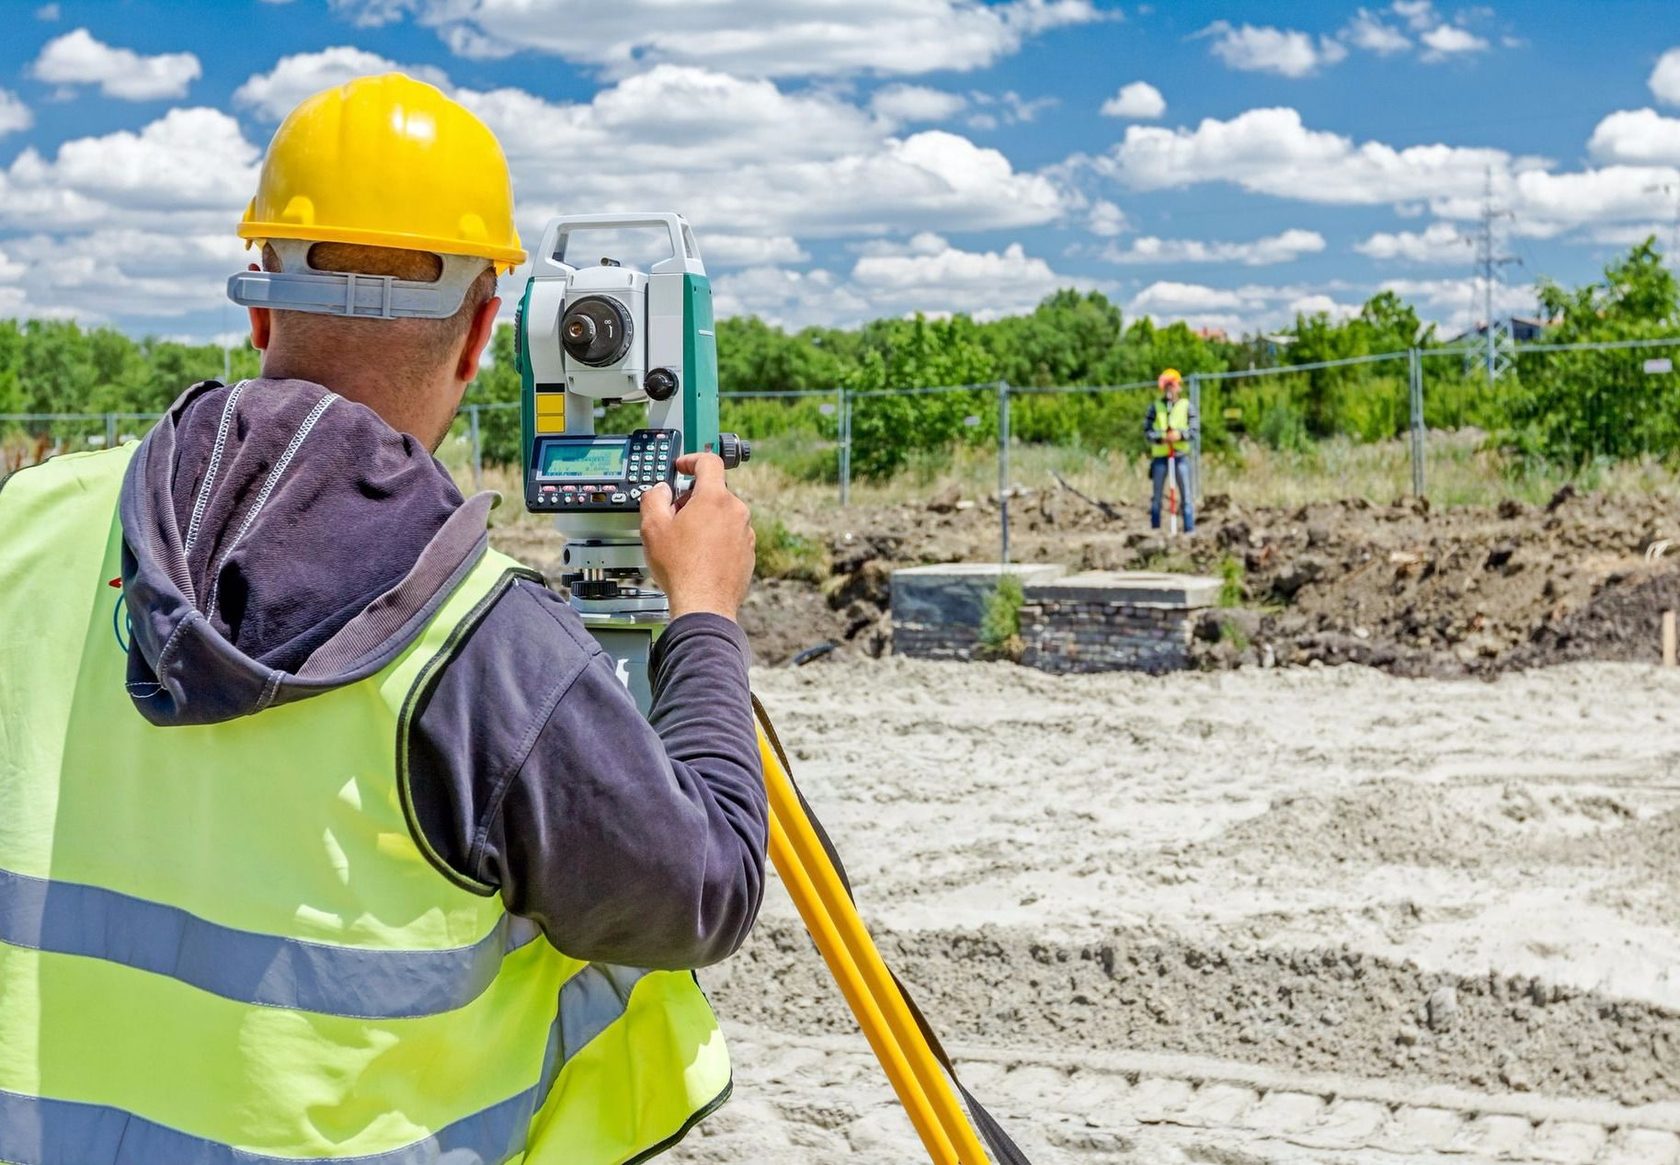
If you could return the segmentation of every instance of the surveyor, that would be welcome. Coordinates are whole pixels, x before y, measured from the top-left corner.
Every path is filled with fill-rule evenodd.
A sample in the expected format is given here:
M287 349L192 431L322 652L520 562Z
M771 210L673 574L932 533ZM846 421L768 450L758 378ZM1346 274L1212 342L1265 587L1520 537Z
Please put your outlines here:
M747 682L747 645L735 618L754 564L749 517L711 454L678 462L695 483L680 511L661 485L641 505L646 555L674 615L653 653L651 725L572 610L531 572L486 546L490 494L464 499L434 457L497 321L496 276L522 261L502 148L481 121L435 88L395 74L359 79L305 100L276 131L238 235L261 248L250 337L263 356L259 379L189 387L139 446L59 458L12 476L0 497L0 1161L55 1162L622 1162L659 1152L726 1097L731 1073L716 1022L690 970L732 954L753 924L763 889L768 817Z
M1150 403L1144 422L1144 438L1149 447L1152 492L1150 510L1151 528L1160 529L1165 487L1170 471L1176 488L1184 534L1192 533L1194 526L1189 480L1192 448L1199 428L1199 420L1189 399L1182 395L1182 376L1175 368L1167 368L1159 376L1157 383L1162 395Z

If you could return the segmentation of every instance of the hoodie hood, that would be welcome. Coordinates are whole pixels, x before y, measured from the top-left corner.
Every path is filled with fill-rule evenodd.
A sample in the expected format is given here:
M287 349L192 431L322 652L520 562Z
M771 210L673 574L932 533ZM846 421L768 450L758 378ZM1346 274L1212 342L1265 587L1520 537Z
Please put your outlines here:
M153 724L200 724L232 719L365 678L387 664L409 643L486 548L486 519L497 495L484 492L465 502L441 464L414 437L396 432L370 409L307 381L255 379L226 387L209 381L189 389L143 441L128 469L121 496L124 592L133 633L128 665L129 694Z

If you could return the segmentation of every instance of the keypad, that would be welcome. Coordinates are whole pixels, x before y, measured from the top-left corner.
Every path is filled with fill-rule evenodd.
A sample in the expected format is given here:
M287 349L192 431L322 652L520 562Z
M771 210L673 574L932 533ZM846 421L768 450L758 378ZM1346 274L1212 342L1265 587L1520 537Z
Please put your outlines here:
M568 483L559 487L545 483L528 493L528 507L534 510L588 509L626 511L637 509L642 495L659 483L674 483L674 461L681 453L679 435L675 430L643 430L633 431L628 438L626 462L622 479L611 482Z

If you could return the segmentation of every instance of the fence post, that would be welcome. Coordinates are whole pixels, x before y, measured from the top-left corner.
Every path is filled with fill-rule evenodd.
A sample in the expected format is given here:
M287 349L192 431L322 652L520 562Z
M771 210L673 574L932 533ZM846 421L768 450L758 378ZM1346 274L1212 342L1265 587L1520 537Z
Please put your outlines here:
M1198 422L1194 430L1191 452L1190 498L1194 507L1199 508L1202 498L1202 491L1200 471L1201 435L1201 381L1199 373L1192 373L1189 378L1190 407Z
M1009 561L1009 505L1010 471L1009 453L1010 437L1010 390L1008 382L1000 379L997 385L999 432L998 468L1000 517L1000 563L1007 565Z
M839 503L843 508L849 504L849 488L851 473L851 439L852 405L851 398L844 384L837 388L839 411L838 420L839 452Z
M1411 462L1413 495L1423 498L1425 486L1424 467L1425 446L1423 398L1423 380L1421 354L1415 346L1408 350L1408 360L1411 424Z
M478 405L468 405L470 438L472 457L472 476L473 488L475 492L482 490L482 449L480 427L480 409Z
M104 415L105 429L105 448L109 449L115 447L117 434L117 415L109 412Z

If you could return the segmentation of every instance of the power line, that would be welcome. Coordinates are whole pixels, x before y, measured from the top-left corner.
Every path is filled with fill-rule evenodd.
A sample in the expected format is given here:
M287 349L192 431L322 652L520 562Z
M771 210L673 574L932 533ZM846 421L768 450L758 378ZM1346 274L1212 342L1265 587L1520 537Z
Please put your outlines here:
M1476 269L1480 278L1484 304L1484 362L1487 378L1490 382L1497 379L1511 366L1513 338L1509 319L1496 318L1494 292L1504 266L1521 264L1522 260L1515 255L1501 254L1496 237L1496 224L1503 219L1514 219L1512 212L1496 207L1493 195L1493 175L1490 167L1487 173L1479 228L1473 240L1476 247ZM1475 286L1473 281L1471 300L1473 305L1475 296Z

